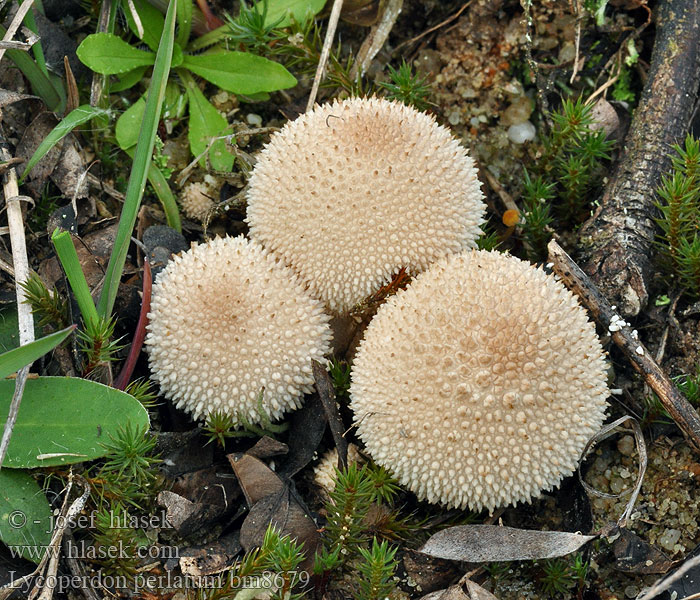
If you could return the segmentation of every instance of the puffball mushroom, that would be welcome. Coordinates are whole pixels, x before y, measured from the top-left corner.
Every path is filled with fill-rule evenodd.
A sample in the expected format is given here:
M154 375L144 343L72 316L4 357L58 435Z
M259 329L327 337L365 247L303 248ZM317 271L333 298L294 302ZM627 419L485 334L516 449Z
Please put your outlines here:
M282 258L333 312L345 313L374 293L404 266L411 273L418 273L443 256L471 248L479 235L485 207L473 160L447 129L437 124L433 117L397 102L376 98L352 98L319 106L285 125L261 152L250 179L247 219L251 237Z
M242 416L250 423L259 423L263 418L278 419L286 411L299 407L303 394L313 390L312 360L321 361L328 351L331 335L327 317L320 302L310 297L289 269L280 264L261 246L242 237L215 239L176 256L159 275L153 289L146 342L153 379L158 382L163 394L196 419L215 411L221 411L232 416L236 424Z
M350 393L358 434L374 461L390 470L398 480L420 498L452 507L490 510L536 497L544 490L549 490L574 471L585 444L603 422L607 396L606 369L603 352L594 327L572 293L553 277L521 260L496 252L473 251L442 259L382 305L368 327L353 366Z

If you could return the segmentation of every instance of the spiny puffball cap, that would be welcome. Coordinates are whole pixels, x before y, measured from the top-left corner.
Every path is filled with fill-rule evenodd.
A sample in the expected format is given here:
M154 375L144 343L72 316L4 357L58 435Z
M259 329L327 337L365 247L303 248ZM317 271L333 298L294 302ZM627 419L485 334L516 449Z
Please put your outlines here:
M196 419L218 410L231 415L236 423L241 415L253 424L261 421L258 405L260 391L264 387L262 409L270 419L279 419L286 411L299 407L303 394L313 390L312 359L321 361L328 351L331 334L322 304L309 296L290 270L280 264L259 245L242 237L217 238L176 256L160 274L153 289L146 342L153 379L158 382L163 394Z
M496 252L474 251L446 258L416 278L410 286L384 303L367 329L354 363L350 393L358 434L376 463L384 466L420 498L452 507L489 510L537 497L544 490L550 490L575 469L586 442L603 423L607 394L605 358L594 327L573 295L552 276L516 258Z
M353 98L322 105L284 125L260 154L250 180L247 217L251 237L282 258L332 311L343 314L375 292L403 267L415 274L444 256L472 247L479 234L485 208L473 159L445 127L439 126L433 117L402 104L378 98Z

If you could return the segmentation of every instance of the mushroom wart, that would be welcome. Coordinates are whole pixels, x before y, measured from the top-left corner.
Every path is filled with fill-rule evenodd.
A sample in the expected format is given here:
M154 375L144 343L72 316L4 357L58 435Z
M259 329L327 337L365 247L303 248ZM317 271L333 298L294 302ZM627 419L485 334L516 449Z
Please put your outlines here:
M298 407L304 393L312 391L312 360L321 360L328 351L331 334L322 304L309 296L290 270L280 264L260 246L241 237L216 239L196 246L170 261L154 285L146 342L153 379L158 382L164 395L197 418L218 410L231 415L237 424L243 416L249 423L259 423L264 418L279 419L285 411Z
M376 98L353 98L320 106L283 126L261 153L250 180L247 218L252 236L297 272L304 283L336 313L348 312L390 280L403 267L415 274L442 257L472 247L479 234L485 208L474 163L460 143L430 116L402 104Z
M562 478L573 472L588 438L603 424L607 393L605 358L593 325L575 298L561 283L528 263L498 252L472 251L444 259L417 277L410 286L384 303L368 327L354 363L350 394L359 436L375 461L389 470L421 499L472 510L491 509L531 499L559 484Z

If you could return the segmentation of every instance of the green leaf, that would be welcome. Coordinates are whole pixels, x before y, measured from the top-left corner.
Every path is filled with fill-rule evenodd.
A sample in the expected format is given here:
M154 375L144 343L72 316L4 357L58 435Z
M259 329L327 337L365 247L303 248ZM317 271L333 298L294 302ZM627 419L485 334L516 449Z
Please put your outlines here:
M29 468L70 464L96 459L105 455L106 451L102 444L110 440L110 436L116 436L117 430L128 422L137 428L149 428L148 414L139 401L129 394L96 382L79 378L59 377L40 377L27 380L20 409L3 467L16 468ZM15 382L11 380L0 381L0 414L7 414L14 391Z
M146 102L142 96L118 118L115 128L115 137L121 149L126 150L136 145L146 105Z
M15 64L29 81L33 92L43 100L49 110L56 112L60 112L66 108L61 94L62 90L57 90L55 86L51 80L31 58L24 51L8 49L6 52L8 56ZM0 27L0 35L4 35L4 28Z
M109 114L109 111L88 105L82 105L72 111L62 119L39 145L32 156L29 160L20 178L20 182L23 181L31 169L62 139L75 128L85 123L98 116L105 116Z
M248 53L235 51L215 51L199 55L186 55L182 66L227 91L242 94L254 94L260 92L270 92L295 86L297 82L294 76L281 65L265 58Z
M282 19L276 26L282 28L290 26L292 23L290 16L297 22L302 25L311 18L321 11L326 3L326 0L268 0L267 13L265 19L265 25L270 26ZM258 3L257 8L262 15L264 7L263 0Z
M98 316L94 302L75 248L71 233L66 230L61 230L57 227L52 233L51 240L54 246L60 263L66 275L85 323L92 326L98 322Z
M186 47L191 34L193 4L192 0L178 0L177 13L177 20L178 26L176 39L176 43L182 47Z
M35 480L28 472L4 469L0 471L0 540L10 547L13 557L18 555L36 563L40 561L51 539L52 529L52 510L43 492Z
M99 315L103 317L110 316L114 305L126 258L143 193L151 160L159 119L161 113L173 52L177 2L170 2L167 11L163 31L155 61L143 118L121 215L115 240L105 276L105 280L97 308Z
M125 12L128 25L133 34L147 44L149 48L155 52L157 51L159 42L164 26L164 18L161 12L149 3L144 0L134 0L134 6L143 26L143 36L139 35L133 16L126 5L124 12Z
M104 33L90 34L85 38L76 51L78 58L93 71L106 75L125 73L139 67L153 65L155 60L155 53L139 50L131 46L116 35Z
M205 151L211 138L224 135L229 133L226 119L208 101L191 78L187 78L186 82L189 101L189 126L188 137L193 155L196 157ZM229 172L233 167L234 157L226 147L226 141L222 139L214 141L209 152L209 159L212 167L216 170ZM199 163L205 166L204 157Z
M4 352L19 347L19 324L16 304L11 304L0 307L0 352ZM35 325L35 332L37 331Z
M182 65L184 57L181 47L175 42L173 49L171 64L171 70Z
M41 338L25 345L0 354L0 380L14 373L26 365L31 363L52 350L68 337L75 328L75 326L71 326L64 329Z
M126 73L119 78L118 82L111 85L109 91L115 93L129 89L141 81L148 67L144 66L133 70Z

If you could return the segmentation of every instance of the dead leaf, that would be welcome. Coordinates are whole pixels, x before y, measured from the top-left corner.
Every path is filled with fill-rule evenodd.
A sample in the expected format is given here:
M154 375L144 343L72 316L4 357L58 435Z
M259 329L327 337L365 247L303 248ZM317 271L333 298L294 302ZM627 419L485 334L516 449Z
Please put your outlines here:
M339 467L343 470L347 468L347 459L348 443L344 436L345 431L345 427L340 416L331 379L325 367L317 361L313 360L312 365L316 388L326 416L339 456Z
M643 574L664 574L673 566L673 561L657 548L651 545L640 537L625 528L621 528L613 544L613 552L616 559L615 568L623 572Z
M35 100L39 100L39 97L31 95L23 94L18 93L13 91L4 89L0 89L0 109L6 106L19 101L29 99Z
M238 532L227 536L223 536L216 542L202 546L190 547L179 552L179 565L183 575L190 576L196 579L221 572L230 567L233 558L241 551Z
M261 459L265 459L280 455L288 454L289 447L285 444L265 435L257 441L255 445L246 451L246 454Z
M38 115L27 127L16 149L16 155L28 161L39 145L49 134L58 123L52 113L44 112ZM29 173L26 182L35 194L38 195L44 183L53 171L60 157L65 139L55 144L33 168Z
M463 572L461 566L452 561L436 558L408 548L403 555L402 563L407 576L411 580L425 592L440 591L444 591L444 587L457 579Z
M56 184L67 199L71 200L74 198L84 198L88 196L88 188L87 179L85 176L85 166L81 155L78 151L75 139L72 135L68 135L64 140L63 148L55 167L51 174L52 181ZM95 211L93 206L92 210L93 216Z
M306 466L314 457L326 428L326 415L317 394L314 394L306 400L302 409L294 412L290 424L289 453L278 471L279 476L284 480L292 477Z
M239 454L229 454L227 457L238 479L247 501L248 505L252 508L253 505L264 497L279 493L283 489L284 485L279 476L260 460L250 455L237 453Z
M490 525L466 525L448 528L433 535L419 551L426 554L446 559L471 562L509 561L514 560L532 560L559 557L573 552L586 543L596 537L567 532L526 530Z
M471 580L467 580L465 584L466 585L468 594L471 600L498 600L497 597L492 594L488 591Z
M251 508L241 527L240 534L240 542L243 549L247 552L261 545L266 531L270 525L276 528L282 536L286 535L302 544L306 559L299 568L308 569L312 567L316 550L320 548L321 540L318 528L300 501L287 485L277 493L272 494L255 503Z
M218 515L219 507L198 503L194 503L179 495L173 492L167 491L163 491L158 494L157 499L158 504L166 509L166 516L168 523L180 536L185 537L201 529L215 520Z
M448 588L435 591L421 597L419 600L470 600L468 596L465 593L460 585L453 585Z
M280 478L278 475L257 458L246 454L232 454L228 457L245 495L250 508L249 513L241 526L240 543L246 552L261 545L267 528L271 524L283 535L287 535L303 544L306 559L301 568L311 568L315 552L321 542L317 527L303 503Z

